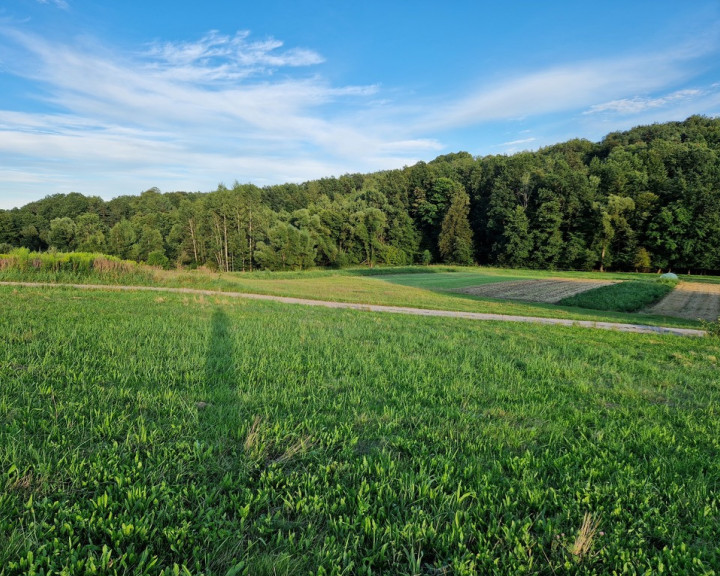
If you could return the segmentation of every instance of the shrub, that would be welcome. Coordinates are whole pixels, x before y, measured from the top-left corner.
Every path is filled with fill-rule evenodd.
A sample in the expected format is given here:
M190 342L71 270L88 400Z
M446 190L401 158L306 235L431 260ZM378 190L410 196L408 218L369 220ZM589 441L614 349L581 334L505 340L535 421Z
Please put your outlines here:
M381 248L380 258L385 265L394 266L402 266L410 263L411 260L403 250L391 245L387 245Z
M706 331L707 335L714 338L720 338L720 317L716 321L701 321L702 329Z
M651 259L650 254L646 248L642 247L637 250L634 261L634 265L637 270L643 272L648 272L650 268L651 264Z
M153 251L148 254L147 264L151 266L160 267L166 270L169 266L169 260L163 251L157 250L158 251Z

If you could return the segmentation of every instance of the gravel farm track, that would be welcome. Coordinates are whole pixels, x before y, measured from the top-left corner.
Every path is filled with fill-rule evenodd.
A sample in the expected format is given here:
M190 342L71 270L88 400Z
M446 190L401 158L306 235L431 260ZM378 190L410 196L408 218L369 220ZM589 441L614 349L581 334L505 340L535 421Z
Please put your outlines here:
M590 328L626 332L660 334L672 334L682 336L702 337L708 335L704 330L622 323L522 316L429 309L382 305L374 305L328 301L258 294L195 289L152 286L135 286L68 284L29 282L3 282L0 286L11 286L37 288L70 288L86 290L127 291L146 291L187 294L231 298L238 298L260 300L302 305L341 309L349 309L374 312L439 317L461 318L480 321L496 321L530 323Z

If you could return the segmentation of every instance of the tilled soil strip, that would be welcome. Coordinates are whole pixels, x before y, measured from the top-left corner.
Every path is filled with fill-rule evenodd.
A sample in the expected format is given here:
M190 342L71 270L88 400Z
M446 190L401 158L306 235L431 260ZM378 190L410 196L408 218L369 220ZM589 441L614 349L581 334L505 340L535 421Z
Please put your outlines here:
M458 292L484 297L546 303L555 303L565 298L596 288L616 283L612 281L595 280L537 279L494 283L459 289Z
M482 313L467 312L392 306L336 302L257 294L170 287L69 284L18 282L0 282L0 285L28 287L69 287L79 289L119 291L147 291L212 296L260 300L320 307L425 316L459 318L483 321L496 321L530 323L581 327L637 333L672 334L676 335L700 337L708 335L703 330L606 322L576 320Z
M695 282L683 282L679 283L675 289L655 305L642 312L651 314L669 316L695 320L700 319L713 322L720 316L720 285Z

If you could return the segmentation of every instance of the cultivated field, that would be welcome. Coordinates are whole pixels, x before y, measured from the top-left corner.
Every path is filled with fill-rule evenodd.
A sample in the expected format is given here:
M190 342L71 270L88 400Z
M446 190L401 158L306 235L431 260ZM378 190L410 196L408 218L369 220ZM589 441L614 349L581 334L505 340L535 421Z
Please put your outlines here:
M650 314L672 316L695 320L716 321L720 316L720 284L689 282L681 282L669 295L655 305L645 311Z
M460 319L399 316L190 295L0 287L0 535L0 574L335 574L585 574L638 573L711 574L720 563L719 340L607 332L565 327L475 323Z
M573 280L569 279L535 279L487 284L460 289L459 292L476 296L553 304L571 296L613 283L612 281L577 279Z

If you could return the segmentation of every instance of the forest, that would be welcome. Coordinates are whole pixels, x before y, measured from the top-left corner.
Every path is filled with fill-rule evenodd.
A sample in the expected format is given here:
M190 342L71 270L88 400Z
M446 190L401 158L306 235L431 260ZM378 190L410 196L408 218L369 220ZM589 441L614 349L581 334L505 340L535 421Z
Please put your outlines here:
M442 262L546 269L672 271L700 273L720 271L720 118L693 116L684 121L650 125L610 134L597 143L579 138L531 152L477 157L462 151L400 169L365 174L349 174L294 184L260 187L250 184L219 185L214 192L162 192L155 187L137 196L121 196L108 201L78 193L51 195L16 209L0 210L0 254L16 249L98 252L163 267L203 267L225 271L300 269L308 267Z

